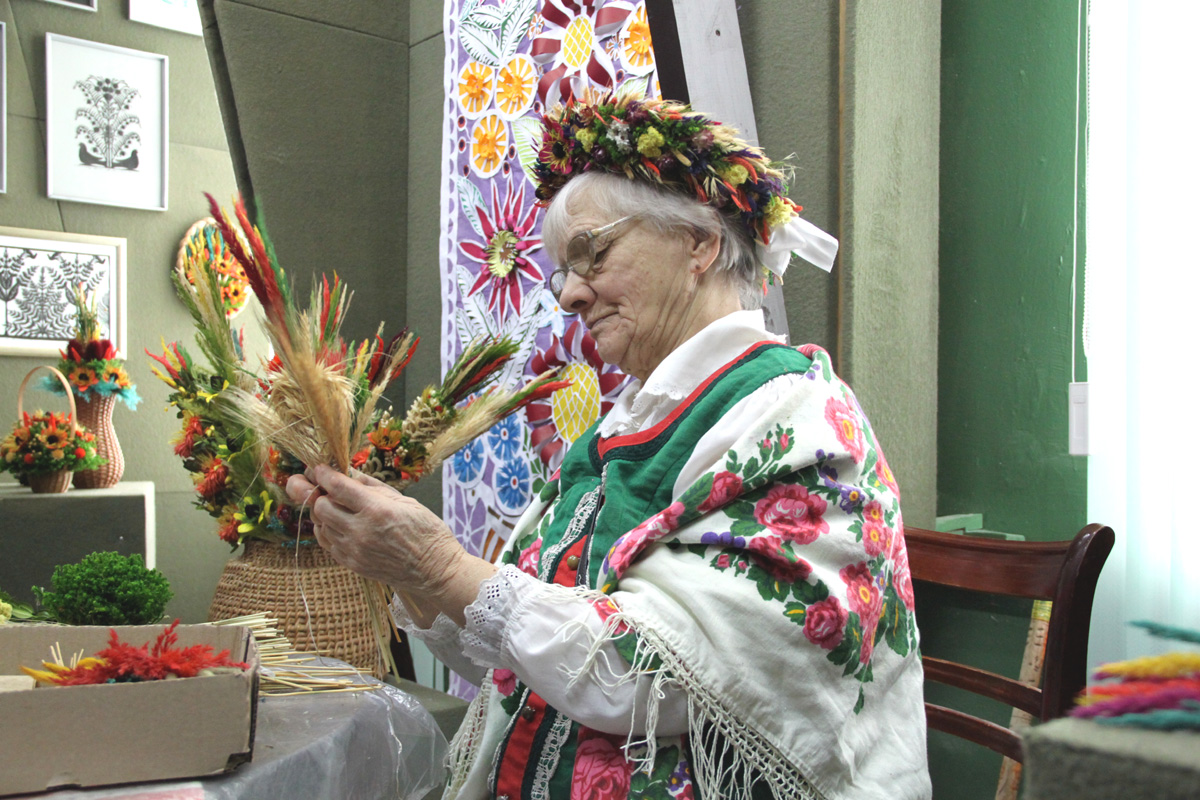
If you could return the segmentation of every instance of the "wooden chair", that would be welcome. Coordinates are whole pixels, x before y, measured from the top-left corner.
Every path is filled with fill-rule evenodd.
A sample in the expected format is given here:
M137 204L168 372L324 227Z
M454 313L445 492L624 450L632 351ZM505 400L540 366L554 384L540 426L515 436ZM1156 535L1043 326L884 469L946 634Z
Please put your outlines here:
M1112 528L1092 523L1081 530L1072 540L1057 542L1010 542L904 527L912 577L917 580L979 592L1026 598L1053 601L1046 642L1041 689L981 669L929 656L923 658L926 679L976 693L1028 712L1043 721L1062 716L1072 705L1074 696L1085 687L1087 647L1092 606L1097 579L1115 540ZM1011 730L972 715L926 702L927 726L982 745L1018 762L1022 761L1021 737Z

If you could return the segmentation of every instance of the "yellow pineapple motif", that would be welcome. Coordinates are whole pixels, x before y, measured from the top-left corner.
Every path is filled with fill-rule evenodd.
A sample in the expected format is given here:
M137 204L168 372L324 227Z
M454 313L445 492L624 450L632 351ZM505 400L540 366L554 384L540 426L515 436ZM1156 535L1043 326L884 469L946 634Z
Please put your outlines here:
M594 29L591 20L584 16L578 16L570 23L562 40L563 54L564 61L570 66L578 69L586 65L595 45Z
M563 439L569 444L577 440L600 416L601 396L598 376L595 369L585 363L575 362L566 366L561 373L560 379L571 381L571 385L554 393L551 398L551 409L553 421Z

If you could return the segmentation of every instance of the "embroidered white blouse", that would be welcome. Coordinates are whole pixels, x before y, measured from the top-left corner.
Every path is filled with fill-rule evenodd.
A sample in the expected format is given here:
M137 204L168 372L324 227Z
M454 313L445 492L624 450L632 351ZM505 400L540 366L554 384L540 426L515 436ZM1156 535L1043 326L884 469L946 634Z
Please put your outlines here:
M434 655L469 681L480 684L489 668L508 669L550 704L583 725L612 734L644 733L649 680L617 683L623 661L610 643L587 671L581 672L590 642L601 633L603 623L591 604L567 587L546 584L510 565L483 583L477 598L466 610L465 629L441 614L427 630L416 626L397 599L391 606L398 625L426 644ZM765 330L762 311L736 311L712 323L668 355L644 383L634 378L625 388L599 427L603 436L637 434L664 419L710 375L758 342L783 340ZM751 420L756 419L802 376L786 375L768 382L733 407L701 438L675 483L675 500L696 479L720 462ZM656 730L658 736L683 734L688 731L687 696L676 686L659 703ZM618 589L611 598L620 607L623 593Z

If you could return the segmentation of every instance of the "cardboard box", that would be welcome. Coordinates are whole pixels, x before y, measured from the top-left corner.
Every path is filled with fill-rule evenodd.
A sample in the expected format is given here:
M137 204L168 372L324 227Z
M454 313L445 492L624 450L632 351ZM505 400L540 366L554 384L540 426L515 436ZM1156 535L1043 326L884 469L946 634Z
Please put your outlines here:
M58 786L88 786L205 776L227 771L251 759L256 715L258 655L250 631L241 627L182 625L177 628L179 646L209 644L217 653L228 648L232 659L251 665L243 672L184 679L65 687L48 687L0 693L0 795L39 791ZM110 627L0 624L0 675L20 674L22 665L39 669L55 644L69 663L72 654L92 655L108 645ZM154 641L165 626L116 627L122 641L137 646Z

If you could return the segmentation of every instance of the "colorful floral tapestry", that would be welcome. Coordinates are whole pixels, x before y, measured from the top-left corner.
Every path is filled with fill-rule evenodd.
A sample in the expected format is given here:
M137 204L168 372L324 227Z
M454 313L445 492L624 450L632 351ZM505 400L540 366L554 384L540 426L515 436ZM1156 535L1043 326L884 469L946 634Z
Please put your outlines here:
M444 372L471 339L483 335L509 335L522 346L500 381L506 384L556 365L572 386L504 421L460 451L444 471L444 516L470 551L491 558L497 553L531 498L558 468L566 448L608 409L625 382L625 376L599 359L594 342L576 316L564 315L544 283L552 268L543 250L540 230L544 210L535 204L532 165L541 143L540 113L546 108L589 87L624 87L648 97L659 93L645 3L613 0L445 0L446 74L442 214L440 249L443 314L441 360Z

